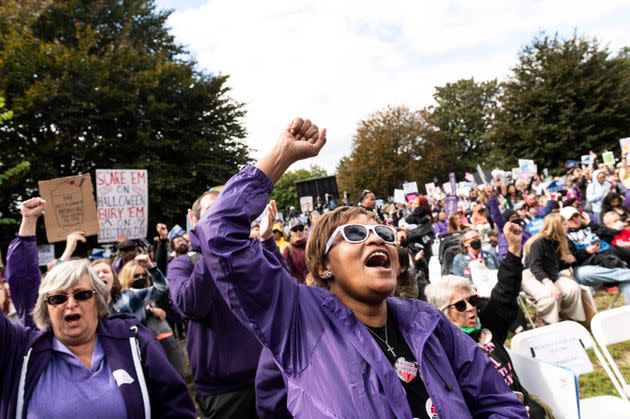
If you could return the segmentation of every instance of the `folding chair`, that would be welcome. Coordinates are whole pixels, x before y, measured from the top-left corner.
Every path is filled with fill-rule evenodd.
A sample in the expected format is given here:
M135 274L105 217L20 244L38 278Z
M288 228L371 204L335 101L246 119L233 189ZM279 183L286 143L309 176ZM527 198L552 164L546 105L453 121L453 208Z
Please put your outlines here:
M579 400L579 406L580 418L601 418L604 413L606 417L615 418L630 418L630 403L626 398L621 386L618 382L587 329L578 323L571 321L564 321L558 323L522 332L514 336L511 343L511 349L516 353L556 365L570 368L577 376L593 371L593 366L586 352L589 348L593 350L598 361L606 372L617 391L623 398L612 396L599 396Z
M597 313L591 321L591 330L594 337L602 351L606 360L609 364L623 390L622 395L627 400L630 395L630 386L621 373L616 363L610 353L606 346L626 341L630 341L630 327L627 326L630 322L630 304L620 307Z

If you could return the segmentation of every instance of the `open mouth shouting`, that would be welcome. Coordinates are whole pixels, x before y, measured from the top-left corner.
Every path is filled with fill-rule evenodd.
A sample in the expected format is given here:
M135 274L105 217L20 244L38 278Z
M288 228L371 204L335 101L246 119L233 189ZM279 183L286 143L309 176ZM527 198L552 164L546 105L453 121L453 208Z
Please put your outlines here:
M391 260L389 254L386 252L378 250L380 251L375 251L369 254L365 260L365 266L372 268L378 268L389 269L391 266Z
M80 324L81 315L77 313L72 313L74 314L68 314L64 316L64 322L65 320L67 326L70 327L76 327Z

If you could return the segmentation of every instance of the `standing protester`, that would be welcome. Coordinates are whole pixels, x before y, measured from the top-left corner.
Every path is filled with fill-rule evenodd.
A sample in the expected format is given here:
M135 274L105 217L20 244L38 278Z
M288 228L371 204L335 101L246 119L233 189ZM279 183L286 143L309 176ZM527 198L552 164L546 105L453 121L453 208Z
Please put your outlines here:
M289 244L282 253L288 265L290 273L300 283L305 283L308 270L306 266L305 252L306 242L306 233L304 224L297 218L289 220L290 237Z
M44 210L46 202L40 198L34 198L21 203L22 221L18 234L11 244L7 258L7 277L10 283L13 300L19 312L27 316L21 322L34 328L12 324L0 313L0 340L4 346L0 352L1 377L0 418L57 417L124 418L147 418L153 414L165 417L194 418L194 406L184 382L168 362L163 351L150 332L141 325L136 318L126 315L116 315L108 318L107 287L97 276L86 260L71 260L55 266L42 281L39 273L35 232L37 220Z
M189 319L187 338L187 349L189 355L197 401L202 418L256 418L256 409L254 384L261 346L249 329L240 323L230 310L229 306L223 299L206 265L200 260L197 223L214 203L219 192L206 192L197 199L189 212L189 217L193 226L190 237L193 252L175 257L169 265L167 276L169 281L171 297L177 310ZM266 249L277 252L273 237L264 241ZM250 224L248 221L247 232L248 238L250 233Z
M295 119L282 134L276 146L255 166L247 166L227 183L221 197L196 228L200 241L204 263L222 296L238 319L270 350L287 384L287 408L296 417L375 417L384 418L441 417L463 418L475 416L514 418L527 418L526 410L506 385L478 347L434 308L421 301L388 298L395 288L398 265L394 230L378 223L374 214L362 208L341 207L322 215L311 231L306 251L309 273L326 289L296 284L273 254L263 249L259 242L249 238L251 221L261 213L274 184L293 162L317 155L326 140L325 130L320 131L307 120ZM196 292L197 298L208 294Z

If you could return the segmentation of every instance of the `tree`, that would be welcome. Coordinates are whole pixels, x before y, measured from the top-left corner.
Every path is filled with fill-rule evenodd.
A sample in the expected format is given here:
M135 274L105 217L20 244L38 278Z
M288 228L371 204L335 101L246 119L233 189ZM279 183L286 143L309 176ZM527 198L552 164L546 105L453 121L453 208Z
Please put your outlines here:
M405 180L415 180L424 181L432 178L434 174L428 174L431 169L429 162L436 155L429 152L428 145L438 141L433 128L427 121L428 113L421 111L413 111L403 106L395 106L376 112L358 123L357 131L354 137L351 155L340 161L337 167L337 181L341 191L348 191L351 201L356 201L361 191L366 188L374 191L378 197L390 196L395 188L400 188Z
M287 209L292 206L299 208L299 203L295 183L297 181L324 176L328 175L326 170L316 165L311 165L309 169L299 169L287 172L279 179L274 188L271 198L276 200L279 211L284 211L285 215L288 214Z
M591 150L618 149L618 139L630 135L630 63L628 50L623 50L614 56L606 47L601 47L596 39L579 38L575 36L563 41L556 34L553 38L542 34L520 52L518 64L513 68L511 77L504 85L505 92L502 98L502 109L497 115L496 128L492 134L497 146L496 153L507 164L515 164L517 158L530 158L535 160L539 167L560 168L565 160L578 158Z
M182 223L186 209L199 194L210 186L223 183L245 163L249 162L248 151L242 140L246 133L241 121L245 113L243 105L230 98L226 75L204 73L196 69L196 64L168 33L166 22L169 12L157 12L153 0L106 1L60 0L37 1L7 0L0 8L0 87L15 115L0 133L1 171L24 160L35 162L22 185L10 191L9 203L22 196L36 194L36 181L91 171L97 168L128 168L147 169L149 176L150 222ZM7 212L10 208L3 206L0 211Z
M451 171L460 172L474 169L476 165L487 161L489 152L492 148L488 138L488 132L492 129L498 107L499 86L497 81L477 82L473 78L459 80L454 83L448 83L442 87L436 87L436 91L433 96L437 104L432 110L431 121L438 130L447 148L446 152L453 159Z

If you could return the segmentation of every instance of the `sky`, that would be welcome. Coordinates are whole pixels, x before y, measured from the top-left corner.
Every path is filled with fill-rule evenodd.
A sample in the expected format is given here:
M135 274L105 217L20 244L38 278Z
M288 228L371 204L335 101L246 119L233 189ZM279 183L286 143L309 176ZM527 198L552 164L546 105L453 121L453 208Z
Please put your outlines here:
M282 0L264 1L242 0L156 0L157 8L174 10L167 23L177 42L186 48L202 70L214 74L227 74L231 97L245 104L247 115L244 120L252 157L259 158L274 144L281 130L296 116L303 116L328 129L328 143L317 158L296 164L294 168L318 164L333 174L340 158L351 153L352 141L358 122L389 106L404 105L414 110L433 104L434 87L473 76L477 81L494 79L505 80L518 60L518 52L542 32L567 38L575 33L597 39L613 51L630 44L630 3L626 0L574 1L554 0L491 0L487 1L405 0L376 1L368 0Z

